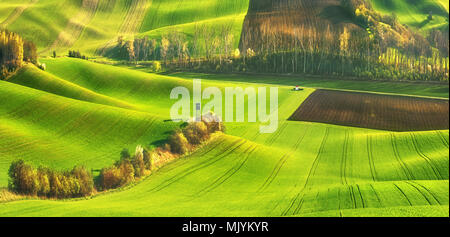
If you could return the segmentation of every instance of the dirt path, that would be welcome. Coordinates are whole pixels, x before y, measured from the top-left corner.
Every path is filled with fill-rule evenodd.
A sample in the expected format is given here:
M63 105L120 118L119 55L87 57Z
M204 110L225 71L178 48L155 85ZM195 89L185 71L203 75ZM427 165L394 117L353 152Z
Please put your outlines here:
M0 22L0 28L5 28L12 23L18 19L27 8L33 5L39 1L40 0L32 0L27 4L23 5L16 8L14 10L1 24Z
M117 33L117 36L132 36L138 32L141 25L143 21L148 8L152 4L152 0L133 0L128 11L126 16L122 24ZM97 53L101 55L105 53L106 50L110 47L116 42L117 38L115 38L108 41L105 45L98 49L97 48Z
M83 0L81 8L77 14L69 20L67 25L64 30L60 33L56 39L50 46L39 53L44 53L56 48L61 47L69 47L73 45L80 36L86 26L92 19L94 17L97 10L99 0Z

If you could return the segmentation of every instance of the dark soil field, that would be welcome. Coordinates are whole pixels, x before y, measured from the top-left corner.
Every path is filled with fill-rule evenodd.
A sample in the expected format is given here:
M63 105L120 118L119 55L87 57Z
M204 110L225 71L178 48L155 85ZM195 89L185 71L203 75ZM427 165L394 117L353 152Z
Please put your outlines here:
M448 100L444 100L423 98L402 96L396 96L355 92L351 92L328 90L318 90L311 94L290 118L290 120L316 122L348 126L395 131L412 131L443 130L449 128L449 104Z

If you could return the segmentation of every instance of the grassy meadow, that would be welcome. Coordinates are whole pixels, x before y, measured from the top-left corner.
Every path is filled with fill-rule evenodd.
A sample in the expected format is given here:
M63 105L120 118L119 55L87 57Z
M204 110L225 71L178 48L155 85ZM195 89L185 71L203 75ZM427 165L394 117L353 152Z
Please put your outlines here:
M294 93L291 86L279 86L279 130L273 134L259 134L259 123L227 123L227 135L219 135L207 145L193 153L168 165L135 185L87 199L58 201L42 200L23 200L1 203L0 216L315 216L367 216L380 214L390 216L448 216L448 130L400 133L286 120L315 89L310 88ZM132 149L137 144L148 145L165 137L177 124L163 122L169 117L169 90L178 84L191 88L192 80L181 75L163 76L73 59L46 59L47 72L36 71L33 67L26 67L6 82L2 82L1 133L3 138L0 147L2 157L0 181L5 187L7 179L6 172L10 162L18 156L36 165L41 164L60 169L69 168L76 164L84 164L91 168L98 169L117 160L120 150L125 147ZM244 87L259 85L252 83L208 79L204 86L217 86L221 88L233 85ZM430 95L411 86L405 93Z
M428 0L418 1L396 0L371 0L374 8L383 14L389 15L395 12L400 22L421 31L426 32L434 28L448 29L449 19L448 15L449 11L449 2L445 0ZM430 12L432 12L433 17L432 21L427 19Z
M147 37L156 39L175 31L182 32L189 39L194 38L197 26L220 30L229 25L233 36L233 51L238 48L250 0L19 0L0 0L0 27L15 32L36 44L40 63L45 64L45 71L28 62L0 82L0 217L142 216L163 217L239 217L243 216L274 217L357 217L361 216L418 217L449 217L449 130L401 132L289 120L291 116L316 89L326 89L418 97L449 99L449 82L368 80L355 80L350 77L299 74L223 73L204 73L180 70L153 73L153 68L120 62L104 57L104 52L115 45L119 36L129 39ZM171 162L142 179L127 186L83 198L54 200L18 195L8 191L8 170L12 162L21 159L35 167L44 166L57 170L69 170L76 165L83 165L96 176L102 168L110 166L120 159L121 150L128 149L133 153L138 144L152 150L165 143L169 135L182 124L170 121L170 108L177 101L169 99L172 89L182 86L188 89L192 96L194 79L202 79L202 88L217 87L223 94L226 87L278 87L278 130L271 134L260 134L261 122L225 122L226 132L216 134L198 149ZM371 0L375 10L384 14L396 13L400 22L426 35L431 29L448 27L448 2L440 0ZM79 50L93 61L66 57L67 50ZM257 94L253 97L245 96L245 103L257 100ZM433 11L434 20L427 21L428 11ZM240 56L230 56L228 60L237 62ZM109 62L114 65L96 63L95 60ZM294 86L300 86L303 90L293 91ZM203 106L210 100L202 100Z

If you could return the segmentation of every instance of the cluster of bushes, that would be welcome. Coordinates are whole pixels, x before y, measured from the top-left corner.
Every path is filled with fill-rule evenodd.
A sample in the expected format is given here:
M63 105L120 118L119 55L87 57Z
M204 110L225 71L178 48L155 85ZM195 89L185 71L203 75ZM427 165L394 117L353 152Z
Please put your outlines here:
M9 74L22 66L23 62L29 62L37 65L37 50L35 44L32 42L24 40L21 36L15 33L4 30L0 30L0 79L6 78Z
M71 171L66 171L62 172L56 171L43 167L36 169L26 163L22 160L19 160L12 163L9 169L9 189L20 194L53 198L66 198L81 197L91 195L94 190L94 186L93 177L90 171L83 167L79 166L74 167Z
M125 185L133 181L137 178L142 177L146 175L150 172L151 168L151 161L149 152L141 146L137 146L134 156L131 156L128 150L124 149L121 153L121 159L114 164L113 166L102 169L100 173L99 182L99 189L105 190L117 188Z
M131 155L129 151L125 148L121 153L121 158L113 165L101 170L95 185L92 173L83 167L77 166L70 171L59 172L43 167L36 169L21 160L16 161L12 163L9 169L9 189L19 194L45 197L52 198L70 198L88 196L94 192L96 187L100 190L107 190L121 187L149 174L153 167L154 157L160 151L164 151L172 157L185 154L193 148L210 138L211 133L225 130L223 123L214 115L211 113L203 117L202 121L189 123L183 128L172 134L164 148L158 148L152 154L140 145L136 147L134 155Z
M79 52L81 51L69 50L68 55L68 57L77 58L88 60L88 57L84 55L83 55ZM56 54L54 54L54 57L56 57Z
M224 132L225 128L224 124L214 115L210 113L209 115L203 116L202 121L194 121L188 124L183 128L176 131L170 136L166 145L166 149L170 150L172 153L181 155L185 154L194 147L209 139L211 134L219 131Z

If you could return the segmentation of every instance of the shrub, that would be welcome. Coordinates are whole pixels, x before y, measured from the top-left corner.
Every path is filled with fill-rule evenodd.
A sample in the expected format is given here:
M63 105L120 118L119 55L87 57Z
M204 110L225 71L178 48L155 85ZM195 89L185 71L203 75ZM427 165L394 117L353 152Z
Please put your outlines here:
M104 168L101 170L100 175L100 186L105 190L106 190L118 187L120 186L121 180L120 170L117 167L113 166L112 167Z
M79 194L82 196L86 196L91 194L92 193L94 189L94 185L92 173L88 171L85 167L77 166L76 168L75 166L71 172L71 176L75 178L78 182L80 186Z
M183 129L183 133L186 138L189 142L189 143L193 145L197 145L201 143L209 138L209 133L208 128L205 124L204 122L193 122Z
M29 165L25 164L23 160L19 160L12 163L9 169L8 173L10 178L8 187L9 186L10 190L16 191L16 192L24 194L36 195L39 189L39 185L35 170Z
M133 167L134 169L135 177L140 177L145 175L145 170L146 170L145 166L144 157L144 149L142 146L138 145L136 148L135 154L132 160Z
M225 132L225 126L223 122L221 121L220 117L213 113L214 112L210 112L202 116L202 120L208 128L208 132L211 134L212 133L219 132L217 131Z
M128 149L124 148L121 152L120 154L120 158L121 160L125 159L129 159L131 157L130 153Z
M182 131L177 131L169 137L169 143L171 150L171 152L177 154L182 154L180 155L187 153L189 149L189 143Z
M145 148L143 151L143 159L145 167L145 169L150 170L152 169L152 162L150 153Z
M10 179L9 184L9 189L18 193L30 195L35 195L47 197L52 197L65 198L86 196L92 194L94 188L93 185L93 179L91 174L85 167L74 167L72 171L68 172L57 172L44 167L39 167L37 170L26 164L21 160L12 163L9 170L9 175Z

